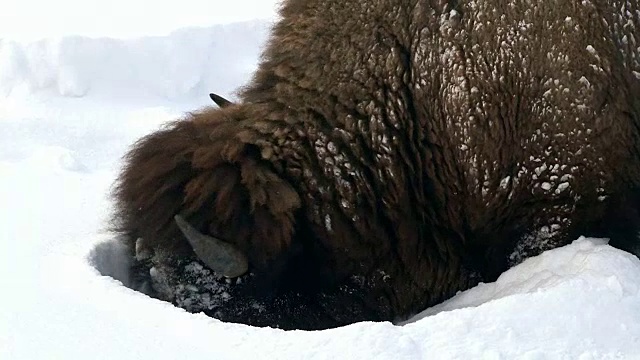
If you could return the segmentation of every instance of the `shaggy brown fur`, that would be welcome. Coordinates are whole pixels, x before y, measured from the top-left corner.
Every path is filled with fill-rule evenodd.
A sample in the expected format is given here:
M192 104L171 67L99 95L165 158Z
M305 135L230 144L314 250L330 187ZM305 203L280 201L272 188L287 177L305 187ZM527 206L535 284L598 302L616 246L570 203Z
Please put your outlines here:
M637 244L640 127L640 24L638 0L540 0L286 0L253 81L240 93L240 103L198 112L140 140L129 153L115 193L117 227L126 234L132 250L139 237L158 254L146 268L174 259L193 259L192 250L172 220L179 213L200 230L234 244L249 256L252 275L231 291L231 299L209 312L224 320L289 328L327 328L361 320L394 320L404 318L479 282L492 280L521 257L564 244L580 235L610 236L616 245L630 250ZM262 303L260 311L247 310L255 301Z

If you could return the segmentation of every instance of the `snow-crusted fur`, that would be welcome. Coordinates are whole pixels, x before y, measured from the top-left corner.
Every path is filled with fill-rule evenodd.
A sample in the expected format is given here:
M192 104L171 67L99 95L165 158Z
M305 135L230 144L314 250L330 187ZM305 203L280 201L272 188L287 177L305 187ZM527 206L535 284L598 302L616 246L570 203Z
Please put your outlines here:
M637 245L640 125L640 25L638 0L449 0L286 0L253 80L241 91L238 104L201 110L137 142L128 155L116 189L116 227L125 234L132 256L139 237L155 254L135 265L138 275L152 282L157 295L195 312L203 310L221 319L249 324L309 329L333 327L359 320L400 320L481 281L490 281L525 256L568 243L579 235L610 236L613 244L629 250ZM178 213L202 231L234 244L249 256L251 274L240 277L240 284L220 280L223 292L204 271L173 222ZM184 300L185 291L199 294L196 301Z

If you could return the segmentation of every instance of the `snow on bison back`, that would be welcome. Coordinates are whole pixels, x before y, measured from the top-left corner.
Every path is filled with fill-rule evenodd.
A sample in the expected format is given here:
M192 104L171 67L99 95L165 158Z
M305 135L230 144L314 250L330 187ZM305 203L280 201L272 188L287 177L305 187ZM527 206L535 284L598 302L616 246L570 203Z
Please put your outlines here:
M200 110L138 141L127 156L115 189L116 212L114 223L135 260L132 273L138 289L192 311L202 311L221 320L289 329L325 329L364 320L401 320L478 283L490 281L524 257L565 244L580 235L609 237L613 245L632 252L638 249L640 161L640 8L637 0L367 0L286 0L253 79L239 94L239 103Z

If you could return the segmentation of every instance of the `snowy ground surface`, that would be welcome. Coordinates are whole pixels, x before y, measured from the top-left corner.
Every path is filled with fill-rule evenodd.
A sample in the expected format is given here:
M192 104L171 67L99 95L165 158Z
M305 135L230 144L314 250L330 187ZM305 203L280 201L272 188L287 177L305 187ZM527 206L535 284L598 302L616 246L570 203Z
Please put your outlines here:
M180 6L190 6L188 14L176 14L177 21L159 26L174 10L157 3L159 21L132 31L126 19L106 18L95 23L122 23L127 36L97 30L72 21L51 37L45 25L37 35L22 28L27 18L45 19L48 11L63 9L59 1L54 8L38 8L30 15L34 1L11 1L0 17L0 34L13 31L15 36L0 38L0 290L0 359L302 359L640 359L640 260L594 239L584 239L529 260L504 274L496 283L483 284L429 310L402 326L385 323L361 323L322 332L284 331L229 324L185 311L131 290L97 270L117 277L126 262L111 234L104 231L111 206L107 195L126 147L138 137L192 109L209 104L208 91L233 97L232 90L247 80L256 63L269 21L254 21L224 25L202 24L212 12L214 19L230 19L240 15L216 17L216 2L182 0ZM254 17L272 18L273 1L257 2L237 1L239 9L259 10ZM120 5L131 10L134 17L143 14L144 6L132 0ZM174 30L189 23L205 27ZM85 6L69 0L61 1L69 6ZM76 35L109 36L89 39ZM138 32L154 35L140 39ZM6 23L7 18L17 23L12 27Z

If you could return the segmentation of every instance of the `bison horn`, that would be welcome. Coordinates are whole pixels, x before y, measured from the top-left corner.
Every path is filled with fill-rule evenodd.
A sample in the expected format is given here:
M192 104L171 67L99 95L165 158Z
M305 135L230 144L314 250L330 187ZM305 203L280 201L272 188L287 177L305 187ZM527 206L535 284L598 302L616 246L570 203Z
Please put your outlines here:
M248 269L248 262L246 256L233 245L222 241L213 237L202 234L192 226L180 215L176 215L174 218L179 228L191 245L197 257L212 270L217 273L229 278L233 278L238 277L246 273Z
M221 108L222 108L229 106L234 104L230 101L216 94L212 93L209 94L210 97L214 102L217 105Z

